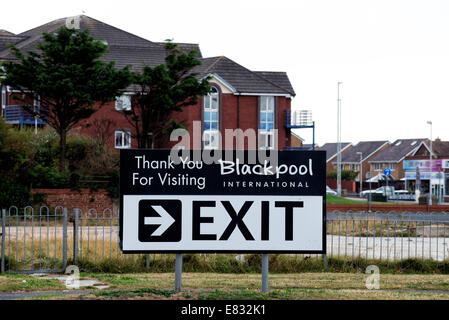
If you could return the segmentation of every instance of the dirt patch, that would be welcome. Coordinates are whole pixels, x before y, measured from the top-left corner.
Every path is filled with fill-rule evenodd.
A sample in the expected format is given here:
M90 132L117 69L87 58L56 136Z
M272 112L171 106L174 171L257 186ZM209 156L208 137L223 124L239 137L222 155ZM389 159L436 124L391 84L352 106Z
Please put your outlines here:
M45 298L45 300L197 300L199 296L199 290L194 290L197 292L189 291L184 291L180 292L167 296L151 293L142 293L141 295L137 295L128 293L124 293L119 295L102 295L92 293L88 294L76 295L72 295L56 296Z

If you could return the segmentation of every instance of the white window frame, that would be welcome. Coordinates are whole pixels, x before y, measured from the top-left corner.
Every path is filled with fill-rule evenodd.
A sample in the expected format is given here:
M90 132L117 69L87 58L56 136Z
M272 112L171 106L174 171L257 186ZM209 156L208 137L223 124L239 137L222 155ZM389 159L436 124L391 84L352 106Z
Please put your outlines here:
M116 97L115 104L115 109L118 111L130 111L131 109L131 96L129 95L121 95L123 96Z
M389 162L388 167L391 171L395 171L396 169L396 163L390 163Z
M41 105L41 101L40 96L37 96L37 98L33 99L33 109L36 114L40 114Z
M211 92L204 96L203 103L203 133L202 137L204 149L219 149L219 134L220 112L220 108L219 93L218 89L212 86L211 88ZM212 115L214 112L216 115L216 119L212 119ZM205 129L207 122L209 124L207 129ZM210 115L206 120L206 114ZM216 128L213 128L214 124Z
M259 117L258 122L259 120L259 149L270 150L274 149L274 130L276 126L275 123L275 103L274 96L261 96L260 98ZM272 113L272 120L268 120L268 115ZM269 124L272 124L272 128L269 128ZM262 124L264 124L264 128L262 128Z
M443 182L444 192L445 190L444 194L445 196L449 196L449 186L448 188L449 182L449 174L447 173L442 173L444 174L443 177Z
M274 149L274 132L265 131L261 131L259 132L260 138L259 142L260 144L259 149L267 150L271 150Z
M150 145L151 149L154 149L154 143L153 134L154 133L150 132L149 131L148 136L152 138L150 138L151 140L151 147Z
M6 105L7 91L5 86L2 86L1 93L1 110L3 115L5 110L6 109Z
M6 100L7 94L7 90L5 86L2 86L1 92L2 102L2 107L5 106L6 106Z
M131 148L131 135L130 131L120 130L115 130L114 135L114 144L116 149L126 149ZM120 145L117 145L117 136L118 134L121 135L120 140L121 141ZM125 142L127 141L128 143L126 146ZM126 135L128 139L126 140Z
M219 147L219 136L218 131L217 131L208 130L203 132L203 141L204 149L218 149Z
M374 163L374 171L381 171L382 169L382 163Z

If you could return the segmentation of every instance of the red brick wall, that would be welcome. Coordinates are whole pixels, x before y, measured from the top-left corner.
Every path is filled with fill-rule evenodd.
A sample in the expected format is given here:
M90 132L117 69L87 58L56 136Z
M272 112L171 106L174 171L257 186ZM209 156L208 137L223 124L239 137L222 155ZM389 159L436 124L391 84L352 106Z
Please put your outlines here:
M303 145L302 140L301 140L292 134L290 136L290 146L293 147L302 147Z
M230 129L234 130L239 128L243 131L250 129L257 130L259 125L258 116L258 112L259 96L238 96L231 94L220 94L220 129L222 133L222 145L225 149L224 140L225 130ZM198 132L200 136L194 142L193 121L202 121L202 108L203 102L200 98L198 104L191 106L185 108L183 112L173 113L172 118L177 121L183 124L189 132L190 136L190 145L192 149L202 148L198 139L201 139L202 127ZM276 116L276 127L278 130L278 146L280 150L290 145L289 133L284 126L285 122L285 110L290 110L291 104L291 100L284 97L277 97L276 104L277 111ZM168 149L179 142L171 142L167 144ZM244 149L248 148L248 144L245 139Z
M18 92L7 92L6 106L7 105L23 105L24 103L25 102L21 100L19 99L15 99L18 98L25 99L25 101L26 103L31 104L33 103L32 99L29 98L22 94Z
M224 138L225 129L235 129L239 128L243 130L252 129L257 130L259 125L258 118L258 112L259 96L238 96L231 94L220 94L220 129ZM74 131L94 137L98 135L99 128L98 123L108 119L112 121L113 125L107 133L107 145L114 147L114 131L120 129L125 129L130 130L134 134L133 126L126 119L122 112L115 110L115 101L104 105L88 119L81 121ZM203 100L201 97L196 105L185 107L182 112L176 112L172 114L171 118L184 125L189 132L190 136L190 145L192 149L201 148L201 140L202 128L198 129L199 136L194 139L193 132L193 121L202 121L202 110ZM290 136L289 132L285 127L285 110L290 110L292 100L284 97L276 97L276 127L278 130L278 148L283 149L290 144ZM168 142L163 146L158 146L169 148L179 142ZM137 148L137 140L132 138L131 142L132 148ZM248 148L247 140L243 148Z
M46 195L46 205L52 208L57 206L61 206L68 209L69 215L73 213L73 208L78 208L82 210L82 215L87 215L89 209L96 209L98 214L101 215L104 209L113 209L113 201L106 191L91 191L83 188L80 192L67 189L33 189L31 193L42 193Z
M291 109L291 100L284 97L277 97L276 100L277 113L276 124L278 131L278 147L280 150L285 149L286 146L290 146L291 142L290 141L290 132L285 127L285 111Z
M341 183L341 187L343 191L345 190L348 192L355 192L356 190L356 182L352 181L348 181L342 180ZM333 179L327 179L326 182L327 186L328 186L332 189L337 190L337 180Z
M134 135L134 131L132 126L125 117L122 112L115 109L115 102L111 102L105 104L95 112L92 116L85 120L80 121L78 125L74 131L77 131L83 134L93 137L97 137L100 131L106 131L105 133L108 138L106 142L108 146L114 148L115 144L115 139L114 134L115 130L119 130L123 129L130 130ZM104 121L109 119L112 123L111 127L107 131ZM137 148L137 143L136 139L131 139L131 144L132 148ZM103 127L101 129L98 125L98 123L102 123Z

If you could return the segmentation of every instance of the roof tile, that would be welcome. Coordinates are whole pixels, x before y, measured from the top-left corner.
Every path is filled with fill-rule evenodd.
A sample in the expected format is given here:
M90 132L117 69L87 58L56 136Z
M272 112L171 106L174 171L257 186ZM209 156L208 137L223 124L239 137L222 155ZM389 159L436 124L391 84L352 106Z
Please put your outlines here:
M377 150L389 141L361 141L356 145L342 155L341 163L359 163L361 155L363 160L364 160ZM359 151L363 154L358 154Z
M380 152L368 162L399 162L403 158L408 155L412 152L419 146L422 141L426 141L428 139L419 139L399 139L394 142L388 147Z

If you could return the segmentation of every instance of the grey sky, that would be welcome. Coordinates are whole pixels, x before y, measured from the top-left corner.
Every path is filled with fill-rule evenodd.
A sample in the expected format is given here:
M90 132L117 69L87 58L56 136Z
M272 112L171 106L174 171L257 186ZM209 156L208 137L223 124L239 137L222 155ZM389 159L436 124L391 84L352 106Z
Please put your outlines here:
M319 144L336 141L337 82L341 80L342 116L342 140L356 143L362 140L394 140L400 138L424 138L429 136L430 130L427 120L433 120L433 138L449 139L448 121L449 117L449 1L427 0L378 0L374 1L356 0L312 0L306 1L290 0L262 1L242 0L214 1L208 0L96 1L30 1L2 1L0 6L2 13L0 28L18 33L58 18L81 14L84 9L86 15L151 40L160 41L171 38L178 42L199 43L204 56L224 55L252 70L287 71L297 95L292 102L293 109L311 109L316 125L316 139ZM298 134L311 141L310 130L299 130Z

